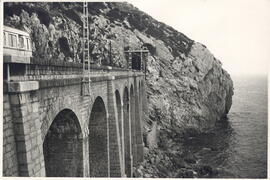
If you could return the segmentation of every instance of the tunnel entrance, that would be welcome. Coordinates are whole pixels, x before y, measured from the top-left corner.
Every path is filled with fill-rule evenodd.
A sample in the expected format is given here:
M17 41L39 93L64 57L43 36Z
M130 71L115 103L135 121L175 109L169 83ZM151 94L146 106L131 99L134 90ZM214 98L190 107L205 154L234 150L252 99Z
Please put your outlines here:
M83 177L83 166L82 137L81 130L78 119L73 111L66 109L58 113L58 114L53 121L45 137L43 145L44 159L45 163L46 177Z
M140 53L132 53L132 69L139 70L141 70L141 58Z
M109 175L109 165L108 146L107 117L105 106L103 101L101 97L97 97L93 105L91 112L89 123L89 157L90 173L90 177L108 177Z

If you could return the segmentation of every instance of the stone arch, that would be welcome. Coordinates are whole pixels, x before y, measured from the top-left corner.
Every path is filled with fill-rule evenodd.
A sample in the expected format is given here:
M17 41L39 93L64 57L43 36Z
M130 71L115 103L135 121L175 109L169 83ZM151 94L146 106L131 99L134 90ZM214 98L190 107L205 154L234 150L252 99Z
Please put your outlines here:
M129 105L129 92L127 87L124 88L123 97L123 109L124 127L124 146L125 156L124 160L125 168L125 173L127 177L131 177L131 146L130 142L131 138L130 130L130 126Z
M141 92L141 81L139 81L137 88L136 94L135 98L136 98L135 110L136 114L135 119L135 138L136 152L135 150L136 156L136 161L134 162L134 166L139 165L137 164L143 161L143 145L142 128L142 108L141 97L142 99Z
M121 98L120 94L118 90L115 90L116 105L117 109L117 115L119 131L120 139L120 144L121 160L123 163L124 159L124 135L123 137L124 131L123 121L122 114L123 116L122 109L122 105Z
M70 97L66 97L62 103L55 103L52 108L47 109L44 118L42 119L41 130L42 140L44 140L47 133L49 129L49 128L53 122L54 119L58 113L65 109L69 109L72 110L77 117L81 127L83 127L82 122L81 124L81 120L80 107L75 103L71 103L71 99Z
M89 158L90 176L93 177L108 177L109 175L109 157L108 152L109 154L108 147L108 126L107 115L105 105L103 100L99 95L95 100L91 111L89 123Z
M72 110L68 109L64 109L57 114L49 128L45 137L43 144L43 148L44 158L45 164L46 176L51 177L83 177L83 151L82 132L79 121L76 115Z

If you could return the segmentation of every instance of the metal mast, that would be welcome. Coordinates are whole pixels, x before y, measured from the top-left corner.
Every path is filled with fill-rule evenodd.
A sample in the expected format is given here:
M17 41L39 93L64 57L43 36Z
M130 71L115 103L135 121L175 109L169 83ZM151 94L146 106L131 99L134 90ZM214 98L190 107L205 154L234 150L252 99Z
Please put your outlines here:
M89 87L85 86L84 95L90 95L90 60L89 43L89 29L88 12L88 4L89 3L85 2L83 4L83 82L85 83L89 82Z

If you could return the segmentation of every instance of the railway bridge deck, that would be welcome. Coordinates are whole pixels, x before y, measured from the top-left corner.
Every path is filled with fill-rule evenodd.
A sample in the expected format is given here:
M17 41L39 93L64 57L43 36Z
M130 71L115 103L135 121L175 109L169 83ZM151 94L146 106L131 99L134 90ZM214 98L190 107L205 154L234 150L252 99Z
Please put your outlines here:
M138 70L124 69L107 66L91 66L90 81L83 81L82 64L76 63L45 60L36 60L32 59L26 63L15 63L9 60L4 61L3 126L3 176L26 176L80 177L132 177L132 169L143 160L142 120L146 113L145 78L145 72Z

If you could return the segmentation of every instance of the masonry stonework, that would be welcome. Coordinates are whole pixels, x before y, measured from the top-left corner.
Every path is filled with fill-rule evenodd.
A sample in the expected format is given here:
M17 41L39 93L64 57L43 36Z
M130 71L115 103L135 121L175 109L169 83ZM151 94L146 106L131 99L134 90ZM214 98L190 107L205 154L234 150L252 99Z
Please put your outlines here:
M4 87L4 96L3 100L4 108L3 115L4 119L3 124L3 176L23 176L40 177L47 176L106 177L117 177L132 176L132 168L143 160L143 151L141 122L143 118L142 105L143 92L142 87L145 75L141 71L109 69L97 70L89 76L91 78L89 95L83 95L82 75L79 70L81 67L76 65L73 69L70 64L56 64L50 65L58 67L51 67L47 64L32 64L26 73L24 78L17 76L11 77L12 82L5 82ZM40 66L46 66L49 71L41 76L39 74ZM65 66L60 74L56 75L59 66ZM120 93L117 101L116 91ZM104 160L96 158L102 156ZM89 83L85 84L89 87Z
M14 134L14 129L12 121L12 115L10 105L9 95L4 95L3 98L3 175L6 176L18 176L18 168L17 155L15 139Z

